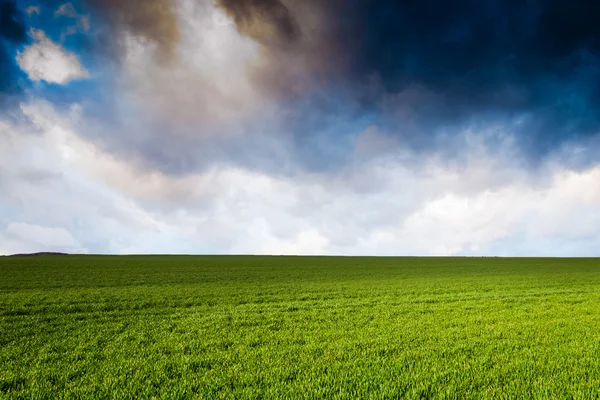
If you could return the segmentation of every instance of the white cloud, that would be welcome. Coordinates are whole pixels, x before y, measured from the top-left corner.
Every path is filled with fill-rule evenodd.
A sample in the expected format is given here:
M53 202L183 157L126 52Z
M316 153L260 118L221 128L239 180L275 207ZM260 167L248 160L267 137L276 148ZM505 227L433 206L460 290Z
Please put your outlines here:
M77 56L51 40L43 31L32 29L31 34L36 42L28 46L21 52L17 54L16 60L21 69L27 73L29 78L33 81L45 81L50 83L65 84L73 80L88 78L89 72L82 66Z
M1 251L30 249L48 246L87 249L92 252L127 253L210 253L440 255L462 254L513 255L600 255L600 165L581 171L569 171L548 163L535 177L524 170L515 168L509 155L496 148L492 154L477 144L465 148L466 162L459 165L448 164L434 157L403 154L399 159L386 152L385 157L353 162L335 172L287 175L268 173L230 166L223 166L183 176L172 176L116 158L78 135L74 127L81 116L77 107L60 114L47 103L33 102L22 107L29 121L18 125L0 120L0 188L4 194L0 199L0 230L4 231Z

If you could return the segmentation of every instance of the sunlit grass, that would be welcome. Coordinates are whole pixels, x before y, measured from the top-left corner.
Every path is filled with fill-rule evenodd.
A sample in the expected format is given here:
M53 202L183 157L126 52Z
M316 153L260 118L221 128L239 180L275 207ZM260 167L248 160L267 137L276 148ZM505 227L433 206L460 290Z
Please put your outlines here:
M598 398L600 394L600 259L410 258L140 256L136 257L56 256L46 257L0 258L0 397L17 398L96 397L121 398L398 398Z

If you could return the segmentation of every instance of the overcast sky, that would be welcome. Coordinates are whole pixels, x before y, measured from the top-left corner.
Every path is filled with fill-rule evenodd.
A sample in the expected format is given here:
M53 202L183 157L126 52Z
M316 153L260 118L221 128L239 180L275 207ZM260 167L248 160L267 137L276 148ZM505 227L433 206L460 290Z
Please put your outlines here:
M0 0L0 254L43 251L90 253L245 253L262 254L600 256L600 2L578 0L396 1L344 0L80 0L72 1Z

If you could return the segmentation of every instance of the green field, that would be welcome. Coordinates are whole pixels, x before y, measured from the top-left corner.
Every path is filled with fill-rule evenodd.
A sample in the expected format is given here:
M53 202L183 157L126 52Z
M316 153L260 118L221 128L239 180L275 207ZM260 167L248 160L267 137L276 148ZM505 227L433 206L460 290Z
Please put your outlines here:
M0 257L0 398L269 398L346 399L369 398L600 398L600 259L414 258L206 256L50 256L46 257Z

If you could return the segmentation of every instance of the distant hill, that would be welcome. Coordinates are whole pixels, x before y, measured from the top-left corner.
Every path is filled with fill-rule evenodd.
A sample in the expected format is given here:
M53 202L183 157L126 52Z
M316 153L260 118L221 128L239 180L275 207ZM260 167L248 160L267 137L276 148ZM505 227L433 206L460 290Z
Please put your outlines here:
M26 253L14 254L7 256L10 257L20 257L39 256L64 256L69 255L68 253L54 252L37 252L35 253Z

